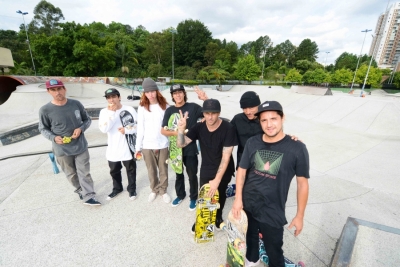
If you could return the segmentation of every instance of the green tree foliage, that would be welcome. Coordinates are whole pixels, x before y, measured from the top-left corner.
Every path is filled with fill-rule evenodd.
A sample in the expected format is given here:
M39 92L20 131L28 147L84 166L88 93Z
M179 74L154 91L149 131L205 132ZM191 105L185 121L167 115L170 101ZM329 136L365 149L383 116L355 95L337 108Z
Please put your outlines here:
M191 80L196 78L196 73L197 75L196 70L191 67L185 66L180 66L175 69L175 78L180 79L187 80Z
M311 39L304 39L300 44L296 51L295 56L296 61L301 60L307 60L311 62L315 62L318 57L317 55L319 52L318 46L315 42L310 40Z
M400 72L395 72L394 75L393 79L393 83L395 84L397 88L400 88Z
M34 17L29 26L29 30L34 33L38 34L42 33L48 36L54 34L60 30L59 25L60 27L60 20L65 20L64 16L60 8L56 7L52 3L42 0L35 6L33 13L34 13Z
M199 80L207 82L210 80L210 77L208 72L204 70L200 70L196 78Z
M204 61L204 56L206 49L207 44L212 40L212 34L205 25L201 22L197 20L193 20L189 19L179 23L177 27L177 32L175 40L175 53L176 61L179 65L184 66L192 66L193 63L198 60L200 61Z
M342 68L343 69L336 70L332 76L331 77L331 82L337 84L341 84L346 85L352 83L354 72L353 73L350 69L346 69Z
M240 80L245 80L250 82L250 81L258 79L259 75L261 74L261 70L258 64L257 64L253 55L248 55L241 58L239 58L239 60L236 66L236 69L234 73L235 77Z
M380 85L382 78L382 74L381 70L372 66L371 67L369 71L368 76L368 77L366 81L366 84L371 85L374 87L378 87ZM363 84L365 79L368 68L368 66L366 65L362 65L357 71L356 76L355 83Z
M13 60L17 62L30 62L24 64L29 64L29 68L31 66L30 55L28 50L28 46L26 42L25 43L26 39L25 31L20 36L16 31L10 30L0 30L0 47L2 47L10 49L12 54Z
M223 48L230 54L231 58L231 63L232 65L237 62L238 57L239 53L239 49L237 44L235 42L231 41L225 44L227 45Z
M206 47L206 51L205 52L204 57L206 61L208 66L209 66L213 65L216 58L216 56L220 48L219 48L218 44L213 42L209 42Z
M303 81L306 83L310 84L314 84L329 83L331 80L330 74L326 72L322 69L315 69L314 71L308 70L303 76Z
M297 69L293 68L292 70L291 68L285 78L285 81L292 82L300 83L302 80L302 76Z
M147 72L150 77L154 77L155 78L159 77L162 73L163 69L163 66L160 64L150 64L148 68L148 70Z
M357 55L346 52L343 52L335 61L335 69L349 69L353 71L355 71L357 64L358 59Z

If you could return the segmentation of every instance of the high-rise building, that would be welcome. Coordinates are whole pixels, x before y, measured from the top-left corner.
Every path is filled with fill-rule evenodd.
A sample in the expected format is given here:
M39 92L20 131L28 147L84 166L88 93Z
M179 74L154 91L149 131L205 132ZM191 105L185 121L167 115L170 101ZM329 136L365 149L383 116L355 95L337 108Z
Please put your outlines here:
M379 17L376 25L374 37L369 51L369 56L373 56L377 63L379 68L397 68L398 63L400 63L400 35L398 31L400 26L400 2L398 2L393 4L382 14Z

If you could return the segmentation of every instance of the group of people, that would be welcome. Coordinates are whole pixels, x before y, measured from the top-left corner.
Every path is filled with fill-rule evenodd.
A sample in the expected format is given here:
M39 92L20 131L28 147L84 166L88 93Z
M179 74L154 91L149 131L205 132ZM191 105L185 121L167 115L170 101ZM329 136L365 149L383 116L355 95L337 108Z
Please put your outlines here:
M287 224L285 213L285 205L291 181L296 175L298 211L288 228L295 227L295 237L302 231L304 214L308 196L309 158L306 146L301 142L297 142L283 132L284 115L282 106L276 101L261 102L257 93L250 91L243 94L239 103L244 112L238 114L229 122L220 118L221 106L218 100L208 98L204 91L196 89L199 99L204 101L202 106L187 102L187 95L184 87L179 84L171 85L170 92L174 105L170 107L151 77L143 80L143 91L137 114L133 107L122 105L119 92L113 88L106 90L105 94L108 104L107 108L102 109L99 116L99 129L108 135L108 145L106 154L113 183L113 190L107 197L111 200L123 191L121 171L123 163L126 169L128 180L127 190L131 200L136 199L136 158L139 154L143 155L148 173L151 191L147 201L152 202L159 194L164 202L170 203L172 198L167 194L168 180L168 136L177 135L177 146L182 148L183 162L189 180L190 190L189 210L195 210L199 186L209 183L211 188L210 195L214 194L217 189L220 193L220 208L217 212L216 227L223 221L222 215L226 198L225 191L235 171L232 153L234 147L238 145L237 156L236 194L232 209L234 216L238 218L242 209L246 212L248 219L246 266L256 266L258 262L259 233L261 233L271 266L285 266L283 254L283 226ZM90 171L88 147L83 133L91 125L91 120L80 102L66 97L66 89L61 81L54 79L46 82L46 87L53 100L42 107L39 113L39 131L52 142L57 161L84 203L88 205L102 205L96 200ZM181 204L186 196L184 177L184 173L176 174L175 188L177 197L172 201L173 208ZM168 125L169 116L179 112L178 131L168 131L163 128ZM129 112L137 124L123 126L120 112ZM136 134L136 146L133 152L129 145L125 135ZM202 160L198 179L198 154L197 141L199 142ZM70 136L72 141L68 144L63 143L63 136Z

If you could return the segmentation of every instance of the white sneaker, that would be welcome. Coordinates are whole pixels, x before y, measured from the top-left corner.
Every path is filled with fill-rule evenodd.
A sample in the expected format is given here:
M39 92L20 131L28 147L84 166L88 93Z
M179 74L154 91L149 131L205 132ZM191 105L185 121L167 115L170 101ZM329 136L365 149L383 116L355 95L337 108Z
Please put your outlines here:
M259 260L256 262L255 263L250 261L246 258L245 261L245 265L243 266L247 267L251 267L258 266L260 262L260 260Z
M163 194L162 198L163 196L163 201L166 203L170 203L171 199L171 197L166 193L164 194Z
M157 195L157 194L152 192L149 196L148 199L149 202L153 202L155 199Z

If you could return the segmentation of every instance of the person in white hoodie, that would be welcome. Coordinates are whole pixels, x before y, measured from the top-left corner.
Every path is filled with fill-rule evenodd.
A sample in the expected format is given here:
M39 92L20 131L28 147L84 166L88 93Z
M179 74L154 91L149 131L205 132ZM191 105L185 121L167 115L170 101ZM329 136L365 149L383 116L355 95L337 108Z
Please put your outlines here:
M122 168L122 163L125 166L128 180L127 190L129 193L129 197L131 200L135 200L137 195L136 190L136 172L137 166L134 157L134 151L130 150L126 136L126 135L135 134L137 129L136 125L133 126L127 125L123 127L120 116L121 112L129 112L132 116L135 122L137 122L137 113L133 107L122 105L119 91L115 88L111 88L107 90L106 89L104 97L106 97L108 104L107 108L103 108L100 112L98 125L101 132L108 134L108 145L106 155L110 169L110 174L113 181L113 191L108 196L107 200L110 200L114 198L123 191L121 170Z
M138 110L137 140L136 141L136 154L142 153L147 168L151 191L148 200L150 202L154 201L157 195L161 195L164 202L169 203L171 199L167 192L168 182L168 166L166 162L168 158L169 151L168 150L169 141L167 137L161 134L162 123L165 111L169 106L166 100L160 92L154 80L150 78L145 78L142 84L144 93L142 94Z

